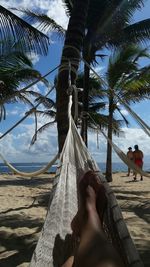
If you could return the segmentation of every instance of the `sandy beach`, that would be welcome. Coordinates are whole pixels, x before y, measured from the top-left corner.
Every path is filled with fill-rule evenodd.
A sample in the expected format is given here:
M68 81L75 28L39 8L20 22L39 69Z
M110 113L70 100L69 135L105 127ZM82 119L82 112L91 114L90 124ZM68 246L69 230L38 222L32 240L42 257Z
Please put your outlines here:
M38 177L30 179L24 178L14 175L4 174L6 175L0 175L0 267L26 267L28 266L45 218L48 201L54 175L45 174ZM132 177L126 177L124 173L113 174L113 181L112 186L116 195L120 205L129 230L144 263L145 267L150 267L150 224L150 194L149 190L150 186L150 182L149 178L144 178L144 181L132 182Z

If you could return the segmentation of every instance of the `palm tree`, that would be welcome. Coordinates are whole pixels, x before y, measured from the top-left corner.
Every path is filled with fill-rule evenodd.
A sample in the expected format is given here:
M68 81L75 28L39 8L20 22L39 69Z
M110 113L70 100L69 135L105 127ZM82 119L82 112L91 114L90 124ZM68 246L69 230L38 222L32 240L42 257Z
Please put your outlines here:
M41 76L40 72L34 69L31 61L27 55L25 53L12 49L12 46L10 46L6 43L8 50L4 52L6 53L0 54L0 82L1 80L0 87L0 96L1 114L1 118L3 117L5 120L5 109L4 104L9 102L22 101L32 106L32 103L28 96L32 97L31 96L31 95L37 98L41 96L41 94L37 93L32 90L23 92L19 90L20 85L23 84L29 84L30 82L35 80ZM42 79L42 81L46 86L48 85L48 81L46 79Z
M150 19L144 20L137 23L131 24L131 19L136 9L141 9L144 4L144 0L107 1L102 1L94 0L89 2L88 16L82 16L87 20L83 22L86 27L86 32L84 31L85 35L84 40L84 44L82 48L83 52L84 59L90 64L95 61L97 56L96 52L104 47L117 46L123 46L128 44L132 42L139 42L149 39L150 35ZM59 108L59 104L57 113L60 120L60 124L58 121L58 130L59 140L61 139L60 135L62 135L62 142L59 141L61 148L67 131L67 126L61 126L66 124L62 119L60 113L66 114L67 110L66 106L68 97L64 92L63 99L65 103L63 107ZM25 12L31 18L36 20L40 22L41 27L52 27L57 30L58 26L56 23L52 26L53 22L48 18L45 18L44 14L40 15L32 12ZM70 17L75 16L75 12L72 10L76 10L77 19L81 9L78 5L78 1L73 1L63 0L66 7L67 13ZM89 72L89 68L85 65L84 100L84 111L88 111ZM67 36L70 35L71 28L77 28L72 22L67 31ZM85 126L82 127L86 130L85 136L85 141L87 144L87 125L86 120L84 120ZM74 51L70 51L73 57L79 57ZM69 41L71 45L74 45L72 37L71 42ZM66 84L65 88L67 88L67 81L63 80ZM78 31L80 31L80 22L78 23L79 27ZM87 13L87 7L83 6L84 11L84 7ZM63 33L62 29L59 29L59 32ZM59 95L59 88L56 94ZM59 96L57 102L60 103ZM73 36L72 32L70 36ZM63 90L60 89L62 93ZM73 6L76 5L76 8ZM81 28L83 30L82 25ZM67 43L69 45L68 40ZM73 80L74 83L74 77Z
M61 66L59 70L57 88L56 100L57 112L57 121L58 137L59 151L61 151L67 134L69 125L68 116L68 103L69 99L67 91L69 85L68 81L69 77L69 73L68 69L63 69L64 66L70 62L72 70L71 73L71 83L75 85L80 58L80 54L82 50L83 45L83 41L85 33L85 26L88 13L89 4L90 0L75 0L71 14L71 15L66 33L64 46L62 54L61 62Z
M97 77L91 75L90 80L89 103L89 110L88 125L88 129L91 131L97 131L97 126L98 124L101 129L108 129L108 115L106 115L102 113L106 108L106 103L103 101L104 95L101 89L101 83ZM37 135L42 133L56 123L56 104L51 100L48 98L42 97L38 97L38 101L43 105L45 109L43 110L37 110L36 113L37 115L48 118L50 120L45 124L44 124L37 130L32 139L31 144L32 145L35 143ZM81 128L82 114L82 109L83 99L82 95L83 93L82 91L78 93L78 118L77 123L76 121L78 127ZM122 125L122 121L120 120L113 119L113 133L115 134L119 134L120 132L120 126ZM84 77L83 73L79 73L76 83L76 84L78 88L83 88L83 85ZM74 115L74 100L73 102L73 106L72 115ZM55 85L57 82L57 76L55 79Z
M103 3L97 3L104 5L100 8L100 12L95 12L94 17L89 18L88 30L84 42L84 59L88 62L89 66L92 62L95 62L97 56L100 56L96 52L104 47L108 47L116 46L114 47L129 45L127 44L135 43L148 40L150 37L150 19L145 20L132 24L131 23L132 16L136 9L140 9L143 7L144 1L139 0L135 1L109 1L109 4L107 1L103 1ZM84 67L85 78L84 85L84 110L88 112L88 104L89 72L89 68L86 64ZM87 123L84 119L83 123L85 143L87 143Z
M107 92L108 97L109 101L109 122L108 133L108 137L112 142L112 122L115 111L118 111L126 122L127 124L125 117L121 113L120 106L118 105L119 99L115 96L117 95L124 101L128 104L138 101L147 97L150 93L150 66L144 67L145 68L140 68L138 61L141 57L145 57L150 58L150 56L147 50L134 45L132 45L115 52L109 59L108 69L106 74ZM106 172L106 176L108 181L112 181L112 148L108 141L107 143L107 155Z

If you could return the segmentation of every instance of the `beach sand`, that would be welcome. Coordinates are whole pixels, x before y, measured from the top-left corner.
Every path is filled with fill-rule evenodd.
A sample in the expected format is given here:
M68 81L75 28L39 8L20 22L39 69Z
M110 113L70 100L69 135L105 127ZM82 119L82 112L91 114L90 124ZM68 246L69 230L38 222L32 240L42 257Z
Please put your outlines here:
M51 189L54 175L45 174L35 178L29 179L20 177L16 175L10 175L0 175L0 267L26 267L28 266L43 224L49 199L49 193ZM144 263L145 267L150 267L150 256L149 252L150 244L150 195L149 191L150 185L150 179L146 178L141 182L132 182L132 177L126 177L124 173L113 174L113 183L111 184L115 192L120 205L129 230Z

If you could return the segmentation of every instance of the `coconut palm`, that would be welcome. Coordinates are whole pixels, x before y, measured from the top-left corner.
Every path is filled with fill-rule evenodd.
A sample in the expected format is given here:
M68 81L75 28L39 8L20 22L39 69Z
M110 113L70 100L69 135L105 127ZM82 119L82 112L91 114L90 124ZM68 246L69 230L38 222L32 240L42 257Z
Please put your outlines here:
M83 15L82 19L86 19L86 21L82 21L81 27L80 29L80 21L78 21L78 14L80 14L81 8L79 1L62 0L65 4L66 9L67 13L70 17L71 21L75 22L75 25L71 22L67 31L66 40L67 38L67 45L74 45L74 39L72 38L78 37L79 31L85 34L84 40L84 44L82 48L80 47L79 51L83 50L83 55L86 61L91 64L95 60L97 56L96 52L106 46L123 46L133 42L146 41L150 36L150 19L144 20L137 23L131 24L131 20L134 13L136 9L140 9L143 7L144 1L142 0L108 1L102 1L94 0L89 2L88 16ZM67 106L68 98L64 91L63 100L65 103L62 108L60 103L62 99L59 95L63 94L63 90L61 90L61 83L58 87L57 94L58 112L57 110L58 118L58 129L59 141L61 148L64 141L67 132L66 115L64 117L64 122L61 114L66 114L67 110ZM88 101L89 73L89 69L85 65L84 102L84 111L88 111ZM34 19L40 22L41 27L45 27L53 23L49 19L45 20L43 15L36 14L31 12L30 13L26 12L30 18ZM78 58L78 54L75 53L75 51L71 50L65 57L71 56ZM62 87L67 89L68 83L67 79L63 79L63 81L60 79L62 83L67 85ZM77 29L79 24L79 28L75 37L75 32L72 33L72 29ZM87 7L83 6L82 10L87 12ZM77 17L78 24L76 26L76 17ZM78 39L81 45L81 38ZM82 25L85 25L85 28L83 29ZM68 36L71 37L68 42ZM77 13L75 15L74 9ZM56 24L54 26L57 30ZM86 131L86 125L84 127ZM61 134L62 136L62 142L61 139ZM87 124L85 119L85 124ZM86 143L87 136L85 140ZM74 19L71 17L74 16ZM75 45L78 49L78 46ZM64 52L63 55L64 58ZM73 80L74 83L74 77Z
M139 59L142 57L150 58L150 56L147 49L144 49L134 45L129 46L125 48L127 49L122 49L117 52L116 50L113 55L109 59L108 69L106 74L107 92L108 97L109 101L109 122L108 133L108 137L112 142L112 122L115 111L118 111L125 120L125 118L121 112L120 106L118 105L119 101L117 95L124 101L128 104L139 101L147 97L150 93L150 66L145 67L140 69L139 63ZM108 141L107 146L107 155L106 172L106 176L108 181L112 181L112 148Z
M6 44L6 46L10 48L1 55L0 53L0 97L1 113L1 117L5 118L5 109L4 104L6 103L18 101L22 101L32 106L31 96L36 97L36 98L41 96L40 94L33 91L32 89L24 92L20 91L19 88L21 84L28 84L32 81L34 81L41 76L40 72L34 69L31 61L27 55L22 52L12 49L12 46L10 47ZM42 79L42 80L46 86L48 85L48 81L46 79Z
M95 13L94 18L89 18L88 30L84 42L84 59L90 64L96 61L96 57L99 56L98 50L100 50L104 47L108 47L116 46L114 47L129 45L127 44L135 43L148 40L150 37L150 19L145 20L132 24L131 25L132 16L136 9L140 9L143 7L144 1L136 1L103 1L103 8L100 9L100 12ZM85 76L85 80L84 85L85 83L84 98L84 110L88 112L88 103L87 98L88 100L89 74L89 69L87 65L85 65L84 70ZM85 131L84 135L85 137L85 142L87 142L87 130L86 119L83 126Z
M106 102L104 102L104 96L102 91L101 90L101 84L99 80L99 79L94 76L90 76L90 81L89 104L89 110L88 125L88 129L93 132L94 131L98 132L97 131L97 124L102 129L108 130L108 115L103 114L103 112L106 108ZM41 116L48 119L47 123L43 124L37 131L34 135L31 142L31 145L35 143L37 135L42 133L57 122L56 119L56 106L54 102L52 103L49 98L39 97L38 100L44 106L44 110L37 110L37 115ZM78 119L76 123L79 128L81 128L82 114L82 110L83 98L82 96L83 92L79 90L78 97ZM122 121L121 120L117 120L113 117L113 133L118 135L120 132L120 126L122 125ZM76 84L78 88L83 88L83 85L84 77L83 73L79 73L76 83ZM72 114L74 117L74 102L73 100L73 105ZM55 78L55 83L57 83L57 78Z

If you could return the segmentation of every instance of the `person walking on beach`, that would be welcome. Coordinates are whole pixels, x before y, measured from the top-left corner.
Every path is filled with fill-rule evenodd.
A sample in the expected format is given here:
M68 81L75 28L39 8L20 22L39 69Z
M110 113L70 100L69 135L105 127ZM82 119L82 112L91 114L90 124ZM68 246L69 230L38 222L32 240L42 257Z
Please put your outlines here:
M141 170L143 166L143 158L144 156L142 151L140 150L139 149L138 145L135 145L134 147L135 151L133 153L133 158L135 165L137 165ZM136 181L137 175L136 171L135 174L134 180ZM143 180L143 176L141 174L141 182Z
M127 155L128 159L133 160L133 154L132 147L129 147L128 150ZM131 170L129 166L128 168L128 172L127 176L130 176L130 172Z

